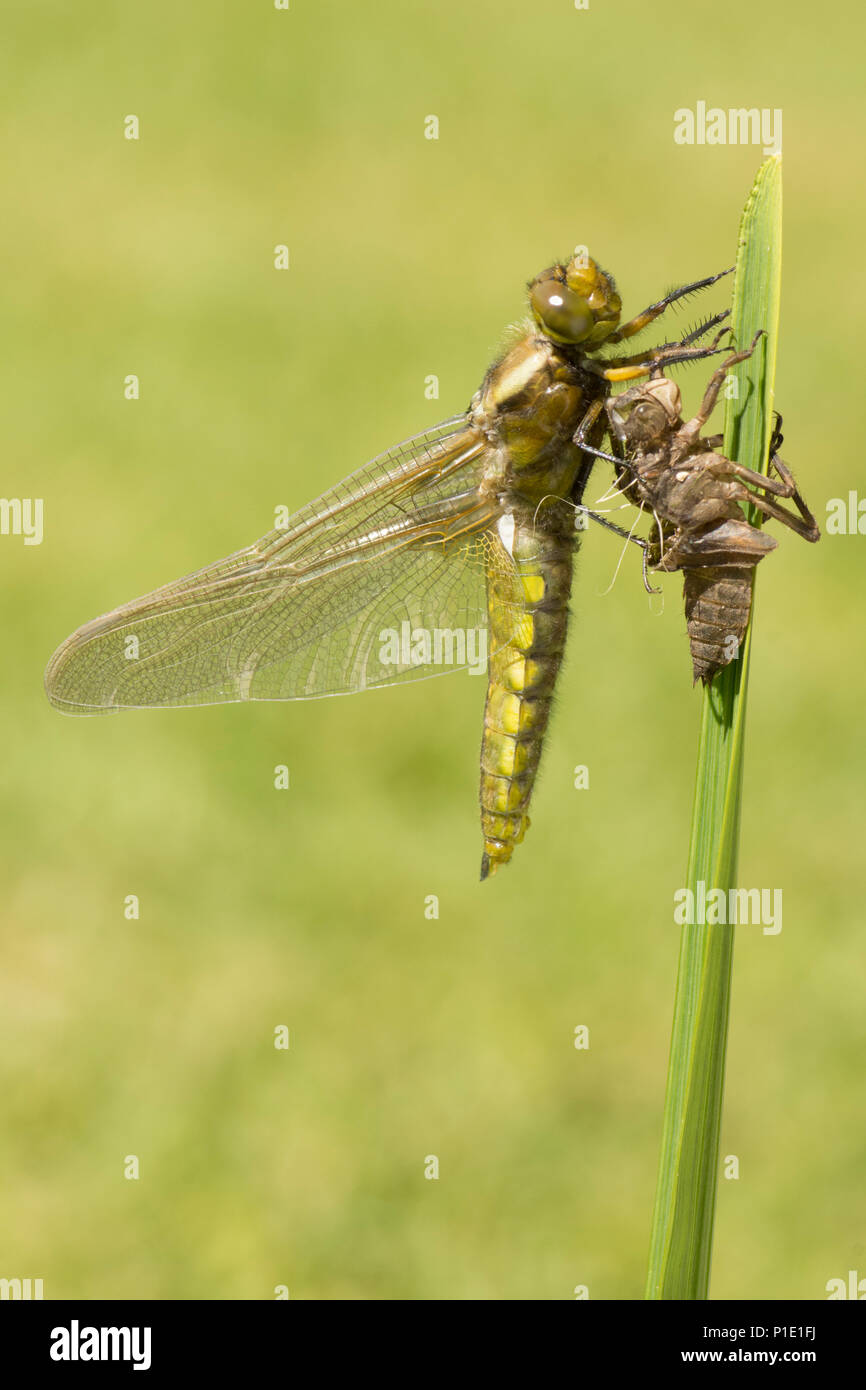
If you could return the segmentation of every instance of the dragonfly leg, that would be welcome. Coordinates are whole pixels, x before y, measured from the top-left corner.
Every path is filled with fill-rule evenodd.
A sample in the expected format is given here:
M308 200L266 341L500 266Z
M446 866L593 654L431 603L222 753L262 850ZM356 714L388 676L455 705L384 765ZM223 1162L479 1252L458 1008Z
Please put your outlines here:
M574 442L582 451L621 467L624 461L613 455L588 444L585 440L582 433L583 427L582 425L574 437Z
M616 331L610 335L607 341L612 343L622 341L635 335L661 315L670 305L687 296L710 286L733 271L733 266L716 275L676 288L624 324Z
M583 417L573 438L573 442L584 452L614 463L619 463L619 459L596 448L586 441L601 413L604 403L603 398L598 398L591 403Z
M725 465L721 472L729 477L739 480L737 494L738 500L749 502L766 516L780 521L806 540L813 543L820 539L820 531L815 519L798 490L793 474L778 454L772 453L769 466L778 474L778 478L758 473L730 460L725 460ZM793 500L799 514L795 515L764 494ZM762 489L760 493L752 492L751 487Z
M768 469L775 469L779 476L791 491L783 494L792 498L810 530L810 535L806 538L817 540L821 534L815 520L798 490L791 470L778 454L783 441L782 426L782 415L778 412L774 412L774 425L770 440ZM768 481L764 479L764 486Z
M725 309L703 321L681 339L678 345L682 347L686 347L697 341L713 328L716 327L730 317L730 309ZM674 343L668 343L661 346L665 348L678 346Z
M795 518L789 514L788 525L810 542L816 542L820 537L820 530L814 517L798 490L793 475L788 467L775 451L771 451L769 467L774 468L788 489L781 495L791 498L799 511L803 526L795 524ZM767 487L771 481L768 477L763 484Z
M664 368L685 361L699 360L713 355L717 355L730 350L730 345L721 346L723 338L731 331L729 325L725 325L708 346L704 345L695 348L688 345L690 340L686 339L681 343L667 344L655 350L652 357L650 376L662 375Z
M758 330L749 349L732 354L711 376L701 404L695 415L682 429L681 434L686 438L699 436L702 428L707 422L716 404L722 384L729 369L738 363L749 359L753 353L760 337L764 335L764 330Z
M587 359L584 365L608 382L617 382L631 380L644 376L660 373L662 369L682 362L700 360L727 350L718 346L722 335L720 333L710 346L684 346L680 343L670 344L629 358L613 359L596 363Z
M639 546L642 551L642 574L644 586L647 592L651 594L660 593L661 589L653 588L649 582L648 575L648 561L650 549L650 543L645 539L637 536L605 518L582 504L578 504L576 509L600 525L625 540Z
M589 360L585 365L597 368L624 367L651 363L662 357L666 360L670 356L689 348L708 332L729 318L730 310L726 309L711 317L698 325L681 339L667 342L631 355L611 357L594 364ZM703 347L696 350L697 357L709 356L717 350L725 330L718 334L709 348Z
M627 469L634 477L639 476L638 471L634 464L626 458L621 458L590 445L586 439L586 435L597 417L602 405L602 401L596 401L588 410L573 438L574 442L583 452L611 463L619 470ZM603 523L614 529L613 523Z
M729 318L731 309L726 309L709 318L698 325L681 339L664 343L629 356L605 359L603 366L630 366L653 361L663 356L674 354L695 344L711 330ZM710 349L702 349L701 355L709 355L716 350L724 333L717 335Z

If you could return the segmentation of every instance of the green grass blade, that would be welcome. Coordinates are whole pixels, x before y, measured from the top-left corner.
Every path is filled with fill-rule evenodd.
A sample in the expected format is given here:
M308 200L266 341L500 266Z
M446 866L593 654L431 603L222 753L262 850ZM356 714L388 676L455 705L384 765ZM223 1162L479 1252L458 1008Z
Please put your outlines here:
M731 925L683 925L664 1116L661 1159L652 1230L646 1297L650 1299L705 1300L708 1292L717 1181L733 946ZM761 166L741 220L731 320L737 347L748 347L759 328L767 331L750 360L735 367L739 397L727 400L724 453L749 468L765 472L771 424L781 277L781 156L773 156ZM736 885L747 685L754 612L739 658L723 670L704 693L687 882L694 893L699 882L726 890Z

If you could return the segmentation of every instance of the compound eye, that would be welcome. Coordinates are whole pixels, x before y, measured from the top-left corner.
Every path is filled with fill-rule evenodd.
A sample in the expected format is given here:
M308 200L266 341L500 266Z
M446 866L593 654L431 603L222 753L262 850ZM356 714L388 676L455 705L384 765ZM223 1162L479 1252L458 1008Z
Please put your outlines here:
M550 279L537 282L530 289L530 307L535 318L544 332L556 341L568 344L578 344L587 338L595 326L595 319L588 302L560 281Z
M638 433L645 439L653 439L664 434L666 419L663 409L658 402L644 400L635 405L630 416L630 423L633 433Z

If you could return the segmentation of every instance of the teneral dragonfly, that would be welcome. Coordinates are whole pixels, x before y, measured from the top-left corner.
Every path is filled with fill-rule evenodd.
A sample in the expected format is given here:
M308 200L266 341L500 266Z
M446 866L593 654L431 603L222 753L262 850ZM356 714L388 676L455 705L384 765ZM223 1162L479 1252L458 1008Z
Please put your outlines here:
M721 313L679 343L625 357L600 353L645 328L678 298L716 282L718 275L677 288L620 326L621 302L613 280L580 248L570 260L545 269L528 284L531 318L520 327L516 341L487 372L467 411L389 450L327 492L254 544L83 625L57 649L46 670L46 690L54 706L69 714L98 714L126 708L205 705L219 702L316 698L413 680L467 664L467 635L487 637L488 679L481 754L482 879L506 863L528 827L528 809L565 641L576 534L574 520L593 461L574 441L588 410L607 396L612 383L646 375L654 364L705 356L709 349L692 345ZM607 423L600 416L587 434L589 445L601 444Z
M721 454L722 436L702 436L729 368L751 357L760 333L748 349L731 354L712 375L697 413L686 423L682 418L682 398L677 384L653 370L650 380L604 402L611 436L622 450L620 458L586 444L590 453L616 464L620 492L634 503L651 509L657 526L649 541L638 540L652 570L663 572L683 571L684 601L695 683L709 684L715 675L738 656L750 618L755 567L777 544L776 539L746 520L741 504L750 504L765 518L779 521L813 544L820 539L819 527L799 492L794 477L778 453L782 440L779 415L770 440L768 474L757 473ZM796 508L796 514L780 504L789 498Z

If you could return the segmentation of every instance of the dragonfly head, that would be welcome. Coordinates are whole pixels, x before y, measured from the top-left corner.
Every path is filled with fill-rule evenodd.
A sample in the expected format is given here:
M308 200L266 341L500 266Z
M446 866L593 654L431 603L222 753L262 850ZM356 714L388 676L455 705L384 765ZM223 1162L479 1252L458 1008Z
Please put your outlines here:
M559 263L543 271L529 283L530 308L537 323L544 333L555 342L570 346L580 346L589 351L601 345L618 324L621 310L621 301L612 278L585 254L584 248L579 248L567 264Z
M647 449L662 443L668 434L675 429L680 419L682 404L679 388L672 380L662 377L632 388L606 402L606 408L612 432L628 453L638 449Z

